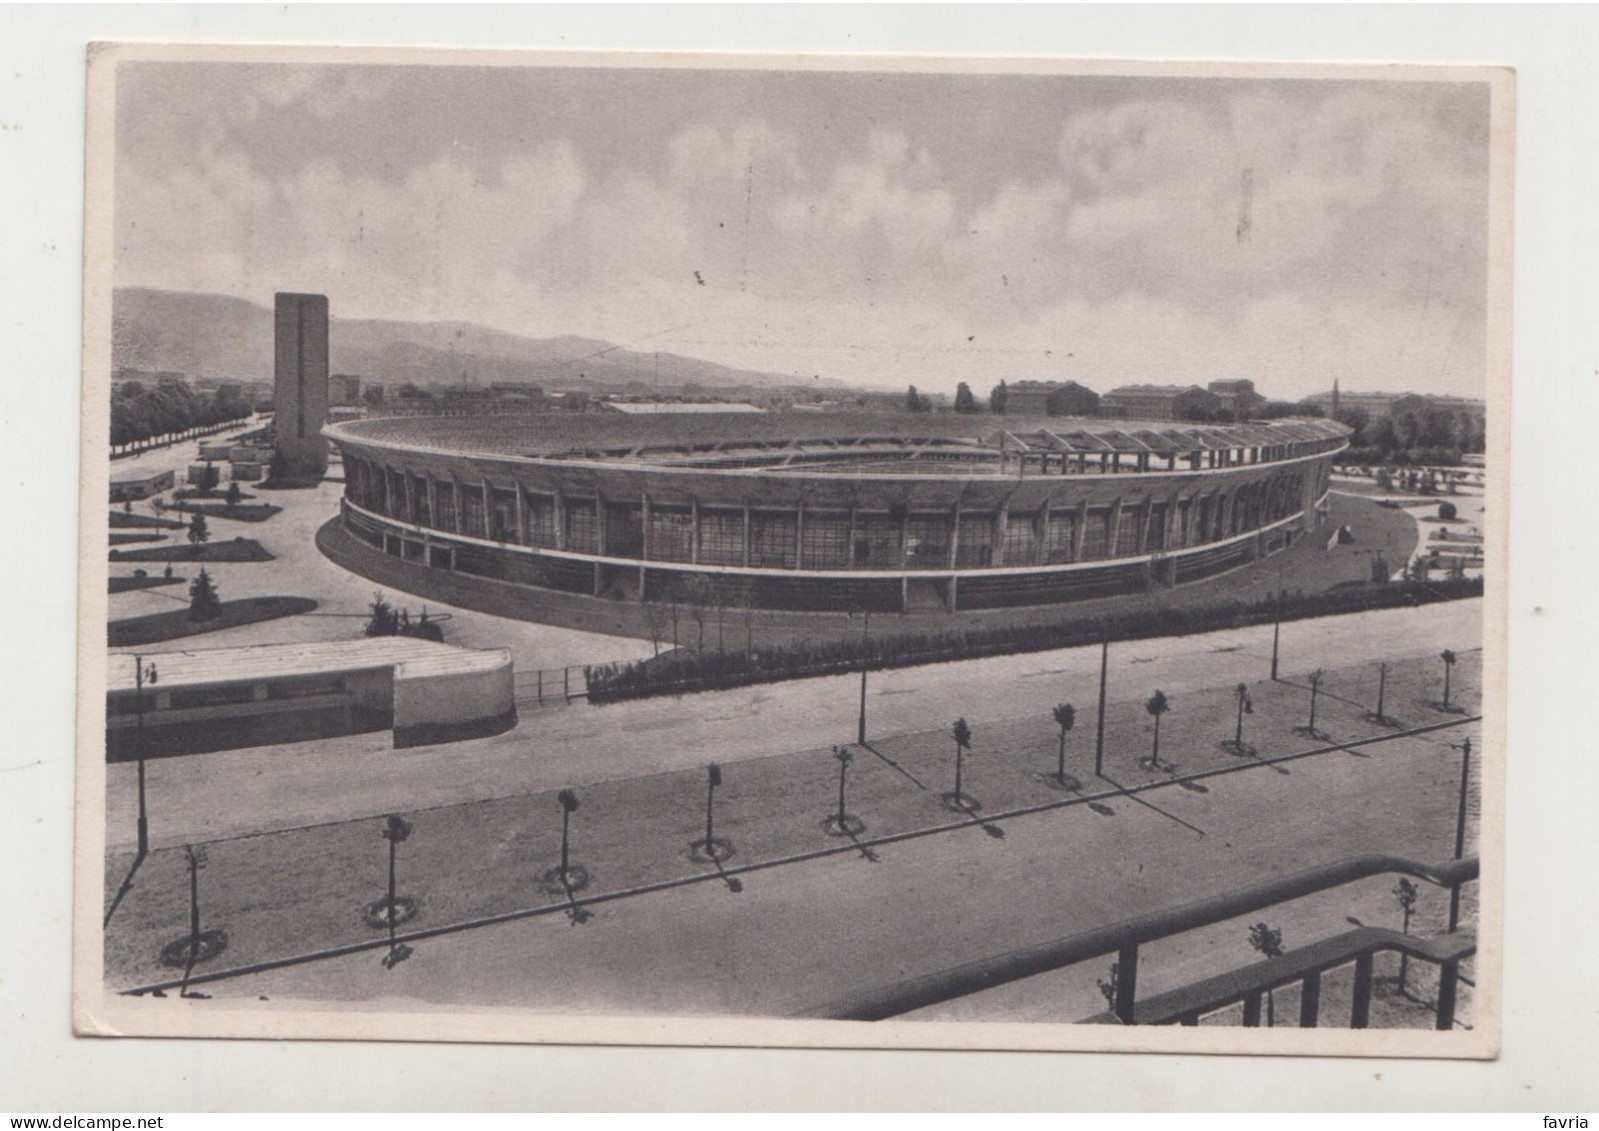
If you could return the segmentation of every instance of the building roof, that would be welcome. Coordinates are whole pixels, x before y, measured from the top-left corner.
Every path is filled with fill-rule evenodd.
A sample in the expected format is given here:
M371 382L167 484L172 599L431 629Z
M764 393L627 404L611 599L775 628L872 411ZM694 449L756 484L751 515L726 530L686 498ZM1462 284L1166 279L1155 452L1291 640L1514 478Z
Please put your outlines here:
M722 413L744 414L753 413L764 413L764 409L747 403L707 402L638 402L611 401L602 403L607 410L632 415L663 414Z
M1130 384L1116 387L1104 395L1108 397L1127 396L1154 396L1173 397L1195 391L1203 393L1208 391L1197 385L1174 385Z
M157 670L156 688L165 688L339 673L391 666L397 679L494 670L511 663L508 649L477 650L411 637L390 636L326 642L262 645L231 648L140 653L147 667L153 663ZM108 655L107 691L135 691L135 655L128 652Z

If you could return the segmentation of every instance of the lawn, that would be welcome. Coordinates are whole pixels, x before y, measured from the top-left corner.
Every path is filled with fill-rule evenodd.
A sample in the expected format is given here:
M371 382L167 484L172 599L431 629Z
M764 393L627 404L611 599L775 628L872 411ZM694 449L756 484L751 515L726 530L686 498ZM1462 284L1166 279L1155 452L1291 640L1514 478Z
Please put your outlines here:
M247 522L261 522L280 512L283 508L269 504L244 504L240 505L179 503L170 509L186 513L198 512L212 518L222 518Z
M110 529L130 528L182 529L186 524L179 521L152 516L112 510L109 514L109 525Z
M108 581L108 592L112 594L185 583L187 578L179 576L166 577L160 576L137 576L111 577Z
M174 545L157 548L122 551L112 550L109 555L110 561L151 562L261 562L274 560L275 556L270 553L255 540L240 537L229 541L183 545Z
M163 534L115 532L109 535L109 544L113 546L138 543L159 542L164 541L167 535Z
M108 646L113 647L130 647L186 637L308 612L315 609L318 603L312 599L299 597L270 596L223 601L217 617L203 621L190 620L187 608L110 621L108 625Z

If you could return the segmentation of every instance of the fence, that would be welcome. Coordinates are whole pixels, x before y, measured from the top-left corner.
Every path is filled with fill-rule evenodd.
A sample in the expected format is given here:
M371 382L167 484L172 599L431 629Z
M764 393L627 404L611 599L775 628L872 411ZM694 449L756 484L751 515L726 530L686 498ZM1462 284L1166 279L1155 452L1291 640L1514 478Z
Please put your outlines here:
M513 671L515 701L518 706L544 706L551 703L564 702L589 697L587 668L580 666L568 666L554 669L517 669Z
M865 666L873 670L1015 653L1166 636L1179 636L1286 621L1482 596L1481 577L1430 582L1410 580L1318 593L1294 593L1253 602L1234 601L1189 608L1158 608L1054 622L1008 625L926 634L900 634L791 644L748 651L701 652L682 649L627 664L594 665L587 670L590 701L597 703L853 672Z

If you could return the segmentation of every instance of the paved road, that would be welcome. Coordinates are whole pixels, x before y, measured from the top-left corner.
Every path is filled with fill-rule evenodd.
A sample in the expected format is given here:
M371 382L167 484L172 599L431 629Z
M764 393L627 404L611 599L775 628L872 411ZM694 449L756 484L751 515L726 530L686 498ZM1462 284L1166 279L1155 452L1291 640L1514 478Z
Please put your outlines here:
M159 845L524 793L820 747L854 739L859 677L839 676L598 707L581 704L526 712L515 730L487 739L395 751L385 734L155 760L147 764L152 840ZM974 723L1046 713L1063 698L1077 703L1082 727L1091 725L1099 661L1098 648L1079 648L917 667L871 675L868 731L883 734L929 730L962 714ZM1481 600L1290 623L1282 628L1282 674L1476 646L1481 637ZM1117 645L1112 648L1108 698L1115 702L1141 700L1157 685L1169 694L1267 677L1272 630L1266 627ZM135 821L134 766L108 765L108 848L130 848Z

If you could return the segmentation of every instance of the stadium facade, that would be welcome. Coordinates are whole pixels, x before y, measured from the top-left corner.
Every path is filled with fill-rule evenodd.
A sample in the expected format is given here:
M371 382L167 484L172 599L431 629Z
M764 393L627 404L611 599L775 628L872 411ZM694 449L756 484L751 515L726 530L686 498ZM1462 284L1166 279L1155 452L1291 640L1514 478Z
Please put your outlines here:
M506 612L546 589L603 598L797 610L952 610L1044 605L1171 586L1209 577L1273 554L1325 520L1330 467L1350 430L1329 420L1291 420L1226 426L962 416L918 418L907 436L905 417L811 416L637 418L549 415L373 419L328 425L324 433L342 453L346 482L340 522L348 535L420 571L449 571L502 584Z

